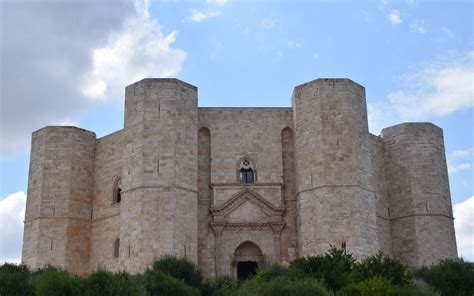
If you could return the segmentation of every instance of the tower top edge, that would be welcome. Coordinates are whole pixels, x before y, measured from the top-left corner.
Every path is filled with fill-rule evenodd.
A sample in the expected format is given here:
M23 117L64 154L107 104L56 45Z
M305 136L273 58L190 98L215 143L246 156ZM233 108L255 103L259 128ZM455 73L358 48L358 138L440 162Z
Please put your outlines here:
M310 84L316 84L323 85L332 84L336 84L347 83L352 84L360 88L365 88L362 85L348 78L319 78L312 80L299 85L295 86L295 89L301 88L306 86Z
M191 84L183 81L176 78L144 78L129 85L125 87L127 88L138 84L147 83L176 83L180 85L197 91L198 87Z

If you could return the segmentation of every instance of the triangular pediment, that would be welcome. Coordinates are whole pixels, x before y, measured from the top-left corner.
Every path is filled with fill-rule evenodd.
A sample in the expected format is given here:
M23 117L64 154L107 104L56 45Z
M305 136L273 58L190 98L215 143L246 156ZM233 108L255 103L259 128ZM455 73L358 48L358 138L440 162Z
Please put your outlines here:
M256 192L250 189L245 189L240 192L221 205L216 207L211 207L210 211L215 216L227 217L233 220L240 216L241 217L245 217L244 220L257 219L257 221L263 218L267 220L274 216L281 217L285 209L283 208L273 206L270 202L265 199Z

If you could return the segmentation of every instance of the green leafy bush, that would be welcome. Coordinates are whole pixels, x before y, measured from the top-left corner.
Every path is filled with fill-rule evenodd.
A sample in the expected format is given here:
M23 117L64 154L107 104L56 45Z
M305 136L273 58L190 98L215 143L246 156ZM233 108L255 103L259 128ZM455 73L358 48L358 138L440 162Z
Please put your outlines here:
M404 286L410 283L412 278L406 266L400 262L391 258L387 256L382 253L377 254L366 258L361 262L355 264L354 269L354 274L357 281L363 281L367 279L373 278L377 276L383 277L389 280L392 284L397 285Z
M254 278L244 282L239 290L237 295L242 296L330 296L334 294L327 290L323 283L315 279L307 278L303 278L298 280L294 280L284 277L276 277L268 281L254 277Z
M402 286L396 287L394 292L394 296L439 296L441 295L430 286L428 284L421 280L415 280L413 284L411 285Z
M309 276L300 270L296 268L289 268L277 263L273 263L259 270L255 276L257 280L269 281L274 279L283 277L288 278L292 280L299 279Z
M203 277L197 267L191 262L185 259L172 256L163 256L158 260L154 262L153 266L153 270L157 270L161 271L166 274L176 278L181 279L188 285L196 288L200 288Z
M356 284L358 290L361 296L389 296L393 295L395 288L391 282L387 279L383 277L379 276L375 276L375 277L367 279L363 281Z
M290 263L290 269L298 269L311 276L317 279L324 280L325 284L332 290L337 291L348 285L352 282L352 273L356 259L347 250L345 242L338 248L331 245L331 247L325 255L321 256L301 258L295 260Z
M84 295L84 290L85 280L77 276L72 275L58 268L51 266L47 266L34 274L34 285L35 295L40 296L61 296L66 295L71 296L80 295Z
M423 267L415 272L415 277L422 279L437 290L443 295L450 296L472 296L474 293L474 263L466 262L462 259L453 259L441 261L439 264L428 267Z
M231 276L220 276L222 277L212 278L207 280L202 286L202 295L207 296L229 296L238 295L238 291L240 283L237 279Z
M5 296L24 296L33 295L34 292L31 281L32 281L31 274L27 266L25 265L19 265L8 263L6 263L0 266L0 295Z
M159 270L153 269L149 269L143 274L144 284L148 295L153 296L196 296L200 295L199 290L188 285L184 283L182 279L175 278Z
M139 275L131 275L126 272L120 272L116 273L108 272L99 268L98 270L94 272L87 278L85 286L85 296L95 296L108 295L112 296L145 295L146 293L143 284Z

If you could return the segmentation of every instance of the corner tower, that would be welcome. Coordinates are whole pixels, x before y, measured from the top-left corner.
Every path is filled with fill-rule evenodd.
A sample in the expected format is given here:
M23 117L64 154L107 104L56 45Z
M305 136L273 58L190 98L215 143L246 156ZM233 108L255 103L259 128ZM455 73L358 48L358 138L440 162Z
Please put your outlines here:
M296 187L296 194L298 210L298 234L299 256L317 255L325 252L331 243L340 245L343 241L347 242L348 249L359 258L375 253L379 249L376 231L376 211L370 156L367 146L368 128L364 88L348 79L318 79L299 86L294 89L292 101L295 131Z
M34 269L50 264L58 266L78 274L84 274L88 272L89 267L91 212L94 181L95 133L73 127L53 127L49 126L39 130L33 133L31 151L27 200L25 219L22 258L22 262Z
M197 208L197 88L176 79L145 79L126 87L124 143L122 179L122 195L120 225L120 265L130 271L141 271L155 259L163 255L170 254L186 258L197 263Z
M385 144L385 164L388 183L387 188L389 196L389 209L392 232L393 256L413 267L436 263L443 258L453 258L457 256L453 218L446 161L445 157L444 142L442 129L430 123L406 123L383 129L381 135Z

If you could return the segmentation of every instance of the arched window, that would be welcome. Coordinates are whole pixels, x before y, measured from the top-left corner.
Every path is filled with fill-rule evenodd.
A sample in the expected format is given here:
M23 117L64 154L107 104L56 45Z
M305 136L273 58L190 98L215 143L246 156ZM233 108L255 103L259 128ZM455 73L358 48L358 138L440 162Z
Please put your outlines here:
M252 162L248 159L244 159L241 164L240 167L240 175L239 173L240 179L240 183L254 183L256 178L255 177L255 173L252 167L253 167Z
M120 240L121 239L117 238L114 243L114 258L118 258L119 256L120 244Z
M121 177L117 178L115 182L114 181L113 198L113 203L120 203L121 201Z

